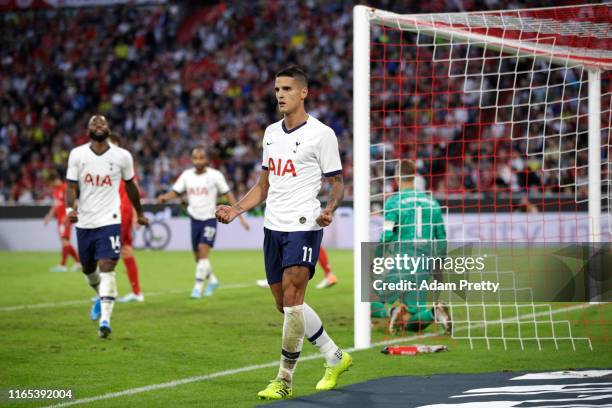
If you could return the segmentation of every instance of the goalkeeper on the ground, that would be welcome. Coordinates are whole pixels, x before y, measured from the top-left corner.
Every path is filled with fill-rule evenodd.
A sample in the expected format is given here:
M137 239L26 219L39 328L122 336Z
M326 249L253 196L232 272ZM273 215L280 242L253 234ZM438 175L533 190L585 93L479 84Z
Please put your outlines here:
M414 162L407 160L401 160L398 167L399 188L397 193L386 200L384 207L384 217L383 232L380 240L384 245L385 251L401 252L413 256L446 256L446 233L440 205L430 194L415 189L416 170ZM417 291L377 293L380 301L371 303L371 318L389 318L389 329L392 333L398 327L402 327L406 330L419 332L435 321L441 324L448 334L452 332L452 323L448 309L440 302L433 303L433 307L428 307L427 291ZM398 282L402 280L410 280L416 282L418 288L422 280L428 280L435 271L424 268L411 273L397 270L389 271L385 277L385 282Z

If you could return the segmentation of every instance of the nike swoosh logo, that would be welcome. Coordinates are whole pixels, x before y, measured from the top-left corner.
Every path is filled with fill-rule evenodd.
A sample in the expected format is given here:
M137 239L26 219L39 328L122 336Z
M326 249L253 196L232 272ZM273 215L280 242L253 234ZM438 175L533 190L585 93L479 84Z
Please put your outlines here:
M274 143L270 143L266 142L266 145L270 145Z

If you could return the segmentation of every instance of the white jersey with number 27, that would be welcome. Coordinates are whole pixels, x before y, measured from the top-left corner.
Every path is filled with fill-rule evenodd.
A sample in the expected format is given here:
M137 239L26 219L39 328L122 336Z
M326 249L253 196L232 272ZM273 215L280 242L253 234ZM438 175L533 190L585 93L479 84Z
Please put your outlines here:
M223 195L229 193L229 187L222 173L219 171L210 167L206 167L206 171L201 174L197 174L195 168L191 168L184 171L175 182L172 188L175 193L180 194L186 193L188 200L188 206L187 210L190 216L197 220L207 220L215 217L216 204L218 195Z

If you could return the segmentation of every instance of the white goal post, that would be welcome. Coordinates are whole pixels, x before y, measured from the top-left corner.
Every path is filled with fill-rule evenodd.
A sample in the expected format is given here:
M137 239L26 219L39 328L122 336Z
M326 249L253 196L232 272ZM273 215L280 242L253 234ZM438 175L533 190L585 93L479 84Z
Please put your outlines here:
M611 106L602 106L602 74L612 69L612 4L591 4L579 6L485 12L430 14L398 14L359 5L353 9L353 122L354 246L354 348L361 349L371 346L370 304L362 301L361 243L377 240L371 230L372 201L371 158L372 102L371 75L373 45L372 34L373 29L386 29L412 33L417 47L422 38L434 38L424 46L435 48L440 42L450 50L456 44L463 47L482 48L480 83L479 97L482 105L487 52L495 51L499 53L498 60L506 58L537 60L570 70L578 66L583 68L589 85L582 92L588 91L588 99L583 104L584 108L588 104L588 164L583 165L589 176L583 187L588 190L588 197L579 197L580 182L576 181L573 187L577 202L588 203L588 238L583 241L599 242L611 231L602 231L602 199L607 200L608 214L610 210L610 156L607 157L608 179L602 180L602 150L601 139L606 130L609 144L610 124L602 130L601 108L609 111ZM396 75L404 75L401 71L411 69L399 57ZM452 50L444 63L452 65ZM581 114L579 89L577 115ZM559 160L558 173L566 170ZM566 96L564 92L557 102L564 103ZM559 156L565 154L559 142ZM512 115L508 121L510 127L514 125ZM602 188L605 184L606 195L602 198ZM469 62L465 62L466 79ZM590 39L580 44L581 37ZM544 144L550 135L544 134ZM604 94L609 94L611 89L605 89ZM471 56L468 50L464 59ZM467 241L473 237L463 236ZM493 108L497 117L497 106ZM502 62L494 61L501 67Z

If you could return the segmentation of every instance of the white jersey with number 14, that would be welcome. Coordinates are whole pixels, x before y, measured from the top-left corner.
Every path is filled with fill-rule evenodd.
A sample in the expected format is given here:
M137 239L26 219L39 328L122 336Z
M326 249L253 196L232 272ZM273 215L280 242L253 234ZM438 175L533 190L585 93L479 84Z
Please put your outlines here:
M126 150L111 144L108 149L101 154L94 153L89 142L72 149L69 156L66 180L78 183L79 190L78 203L78 222L76 226L80 228L89 229L120 223L121 219L119 189L121 180L131 180L134 176L132 155Z

